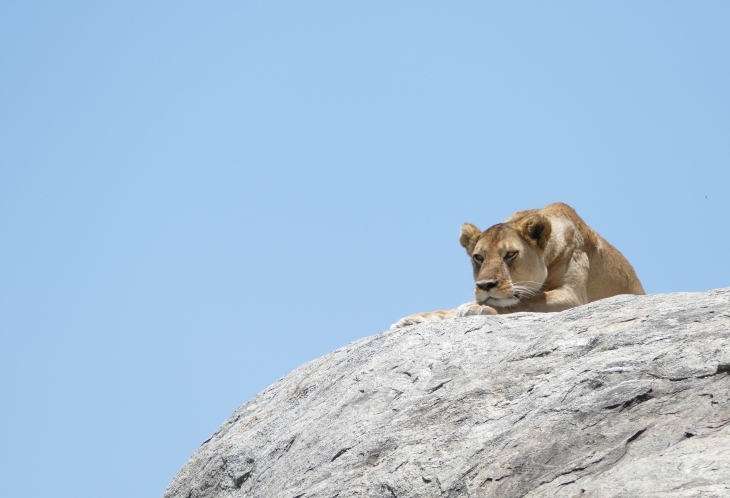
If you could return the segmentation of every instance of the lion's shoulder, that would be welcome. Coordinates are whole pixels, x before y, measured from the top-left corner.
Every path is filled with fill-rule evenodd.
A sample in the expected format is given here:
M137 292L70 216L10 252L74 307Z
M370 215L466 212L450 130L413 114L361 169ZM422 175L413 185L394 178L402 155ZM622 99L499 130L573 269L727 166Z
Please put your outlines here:
M553 203L537 211L550 221L552 228L552 236L545 253L551 253L548 259L553 259L560 262L555 268L563 269L567 258L576 261L582 260L583 264L573 265L573 271L583 273L590 301L622 293L643 294L644 290L632 266L622 253L587 224L572 207L564 203Z

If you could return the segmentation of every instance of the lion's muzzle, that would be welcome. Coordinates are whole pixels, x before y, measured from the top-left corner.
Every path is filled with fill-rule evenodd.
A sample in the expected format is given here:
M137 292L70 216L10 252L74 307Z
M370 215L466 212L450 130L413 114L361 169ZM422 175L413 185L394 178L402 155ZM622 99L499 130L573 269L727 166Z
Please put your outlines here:
M486 292L490 291L498 285L499 281L497 280L482 280L477 282L476 281L476 286L480 289Z

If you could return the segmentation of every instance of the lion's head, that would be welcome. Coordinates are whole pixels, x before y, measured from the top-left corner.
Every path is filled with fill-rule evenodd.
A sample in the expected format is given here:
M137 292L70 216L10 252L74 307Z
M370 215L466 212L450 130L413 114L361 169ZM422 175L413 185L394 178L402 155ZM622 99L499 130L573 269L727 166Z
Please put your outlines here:
M482 232L474 225L467 223L462 226L460 238L460 242L471 258L476 285L475 294L477 302L494 307L507 307L515 305L522 299L536 294L548 277L548 270L543 260L543 254L551 232L551 225L549 220L541 214L530 214L521 219L495 225Z

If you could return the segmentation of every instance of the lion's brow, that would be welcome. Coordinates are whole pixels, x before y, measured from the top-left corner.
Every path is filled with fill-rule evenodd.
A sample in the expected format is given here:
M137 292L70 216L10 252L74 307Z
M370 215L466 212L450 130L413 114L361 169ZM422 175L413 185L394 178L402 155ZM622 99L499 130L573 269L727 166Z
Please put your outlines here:
M507 231L513 228L511 224L505 223L499 223L492 226L484 231L483 235L487 236L496 237L500 237L502 233Z

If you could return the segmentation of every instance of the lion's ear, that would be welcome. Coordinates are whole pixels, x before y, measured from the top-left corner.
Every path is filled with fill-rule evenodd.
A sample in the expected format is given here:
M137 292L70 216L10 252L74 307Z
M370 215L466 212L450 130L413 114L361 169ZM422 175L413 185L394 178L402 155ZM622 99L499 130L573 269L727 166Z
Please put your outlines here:
M551 225L549 220L544 216L540 214L533 214L523 219L520 224L520 230L524 238L529 242L535 245L541 249L544 249L551 234Z
M459 240L461 245L466 249L468 255L471 257L473 251L481 232L477 227L472 224L468 223L464 223L461 228L460 236Z

